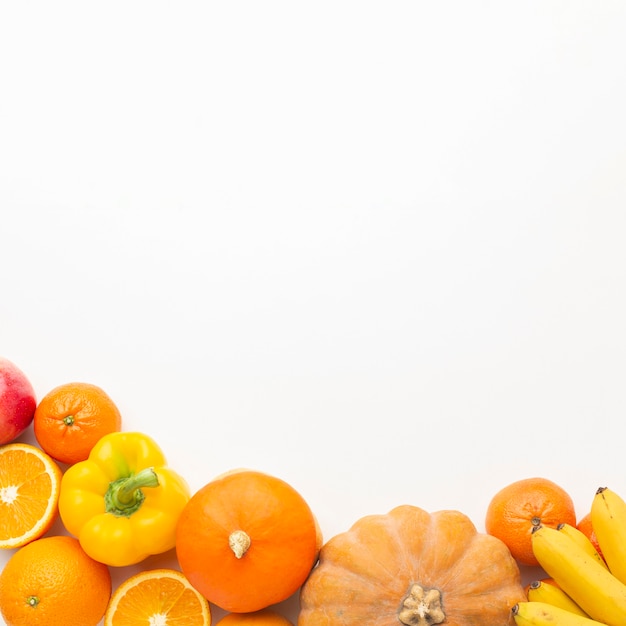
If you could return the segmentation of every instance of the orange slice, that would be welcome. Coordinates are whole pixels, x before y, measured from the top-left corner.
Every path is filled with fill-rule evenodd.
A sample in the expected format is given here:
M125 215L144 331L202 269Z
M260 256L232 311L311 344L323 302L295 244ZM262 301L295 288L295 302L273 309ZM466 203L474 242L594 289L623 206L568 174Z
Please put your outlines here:
M12 443L0 447L0 548L7 549L20 547L42 536L50 529L58 514L57 506L62 473L60 468L52 458L40 449L32 445L21 443Z
M158 626L165 626L170 624L178 626L209 626L211 622L211 615L208 601L193 587L180 571L169 569L155 569L140 572L132 576L118 586L112 596L104 618L104 626L144 626L148 624Z

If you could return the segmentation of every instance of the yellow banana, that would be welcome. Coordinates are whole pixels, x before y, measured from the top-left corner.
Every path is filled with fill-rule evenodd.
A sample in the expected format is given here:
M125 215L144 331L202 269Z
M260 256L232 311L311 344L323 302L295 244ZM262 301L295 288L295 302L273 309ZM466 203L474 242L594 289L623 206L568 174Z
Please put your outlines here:
M550 604L542 602L529 601L527 602L520 602L513 607L512 613L517 626L602 626L602 622L596 621L588 617L581 616Z
M537 580L530 583L527 593L528 600L534 602L543 602L586 617L588 616L561 588L545 580Z
M626 622L626 586L603 567L568 536L552 527L541 525L535 528L531 536L533 551L540 565L551 578L592 618L609 626L624 626Z
M563 533L579 544L582 549L584 550L606 569L609 568L603 558L598 552L593 544L587 536L580 530L574 526L566 523L562 523L557 526L557 530Z
M592 501L591 512L591 523L604 557L611 573L622 582L626 584L626 501L615 492L608 488L599 488Z

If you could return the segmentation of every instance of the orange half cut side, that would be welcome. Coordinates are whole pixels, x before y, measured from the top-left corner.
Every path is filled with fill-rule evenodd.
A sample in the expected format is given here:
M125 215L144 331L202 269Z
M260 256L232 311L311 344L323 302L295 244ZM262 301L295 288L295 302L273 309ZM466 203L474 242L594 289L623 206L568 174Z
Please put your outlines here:
M52 458L36 446L20 443L12 443L0 447L0 548L7 549L20 547L44 535L51 527L58 514L58 500L62 473L60 468Z
M150 624L185 626L210 626L211 618L209 603L189 582L181 572L171 569L155 569L140 572L132 576L118 586L111 599L104 618L104 626L143 626Z

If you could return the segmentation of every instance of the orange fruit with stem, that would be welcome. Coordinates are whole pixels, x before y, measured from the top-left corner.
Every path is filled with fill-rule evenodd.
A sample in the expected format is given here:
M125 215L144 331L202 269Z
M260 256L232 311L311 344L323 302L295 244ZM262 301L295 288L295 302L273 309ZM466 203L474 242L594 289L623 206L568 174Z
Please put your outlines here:
M217 624L220 626L294 626L292 622L271 608L268 608L250 613L231 613L222 618Z
M513 482L506 486L494 495L488 506L485 521L485 526L487 533L497 537L505 543L513 556L519 563L530 566L538 566L539 564L533 552L531 538L533 527L543 525L556 528L561 522L576 526L576 517L574 504L570 495L561 487L552 481L541 477L533 477Z
M211 613L208 601L193 587L182 573L172 569L162 568L138 572L119 585L112 596L104 617L104 626L135 626L175 624L181 626L209 626L211 622Z
M181 569L195 588L210 601L229 612L244 613L256 611L285 600L297 591L309 574L317 560L322 539L317 521L306 501L294 488L279 478L254 470L237 470L222 475L211 481L193 495L183 510L178 522L176 537L176 552Z
M66 536L51 536L36 540L21 548L12 555L0 575L0 610L7 626L68 626L97 626L105 612L111 593L111 576L108 567L87 556L76 539Z
M91 450L102 436L121 429L121 414L115 403L103 389L90 383L73 382L61 385L53 389L44 396L36 407L33 422L34 434L41 448L56 460L68 464L73 464L87 459Z
M7 549L18 548L44 535L51 527L58 515L58 502L62 473L55 461L38 447L23 443L11 443L0 447L0 548Z

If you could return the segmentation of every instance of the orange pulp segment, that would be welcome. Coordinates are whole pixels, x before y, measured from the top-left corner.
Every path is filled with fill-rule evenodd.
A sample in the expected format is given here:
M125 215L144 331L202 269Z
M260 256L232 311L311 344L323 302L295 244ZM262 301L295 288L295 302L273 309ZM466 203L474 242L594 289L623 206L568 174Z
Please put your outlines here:
M183 574L176 570L163 568L140 572L132 576L118 586L112 597L106 612L104 622L104 626L143 626L147 624L162 625L176 624L176 626L210 626L211 618L209 603L189 582Z
M12 443L0 447L0 548L8 549L20 547L40 537L49 530L57 516L58 511L57 507L62 471L50 456L35 446L22 443Z

